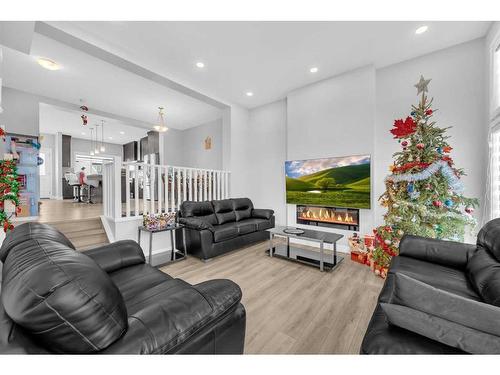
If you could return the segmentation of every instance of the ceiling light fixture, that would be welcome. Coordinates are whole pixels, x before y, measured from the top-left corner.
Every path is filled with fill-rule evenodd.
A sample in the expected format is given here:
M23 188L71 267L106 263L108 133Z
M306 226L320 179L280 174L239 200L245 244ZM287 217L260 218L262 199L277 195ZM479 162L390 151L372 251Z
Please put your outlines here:
M61 65L60 65L56 62L50 59L42 57L39 57L37 60L38 64L42 66L44 68L48 70L53 70L51 71L59 70L61 69Z
M418 34L422 34L424 33L428 30L428 26L424 25L425 26L422 26L416 29L415 33L418 35Z
M158 107L159 110L157 124L158 122L158 124L154 126L154 129L159 132L165 132L169 129L165 126L164 117L164 111L163 113L164 107Z
M111 140L114 138L110 136L109 135L108 139Z
M101 152L105 152L104 139L104 120L101 120L101 143L100 150Z
M94 152L96 155L99 154L99 145L98 136L99 134L98 129L99 125L97 123L95 126L95 135L96 133L95 142L95 148Z
M196 68L197 67L201 69L205 67L205 64L202 62L197 62L196 64Z
M318 68L317 67L313 67L311 68L310 69L310 73L317 73L318 72Z
M247 92L246 91L246 96L251 97L254 95L253 92L249 92L251 91Z
M84 132L82 132L81 135L86 135L86 133Z
M124 135L126 133L123 131L118 132L122 135Z

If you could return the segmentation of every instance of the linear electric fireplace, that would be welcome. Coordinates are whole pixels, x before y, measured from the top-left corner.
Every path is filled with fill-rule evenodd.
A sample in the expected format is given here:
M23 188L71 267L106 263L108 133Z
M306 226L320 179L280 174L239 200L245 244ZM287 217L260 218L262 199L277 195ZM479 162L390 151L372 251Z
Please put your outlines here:
M359 209L317 206L305 205L297 205L296 212L296 220L297 224L303 224L316 226L329 227L346 230L359 231Z

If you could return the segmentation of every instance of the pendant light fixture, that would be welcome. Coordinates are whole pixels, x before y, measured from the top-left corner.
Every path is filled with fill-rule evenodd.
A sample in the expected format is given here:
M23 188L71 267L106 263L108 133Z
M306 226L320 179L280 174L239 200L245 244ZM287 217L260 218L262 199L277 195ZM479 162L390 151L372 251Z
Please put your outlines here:
M164 112L163 114L164 107L158 107L159 109L158 120L157 122L158 124L154 126L154 129L159 132L165 132L169 129L165 126L164 117Z
M100 150L101 152L105 152L104 139L104 120L101 120L101 143Z
M91 128L90 129L91 133L91 137L90 154L92 156L94 156L94 152L93 137L93 130L95 129Z
M98 129L99 125L97 124L96 123L95 128L96 132L95 130L96 135L95 140L95 147L94 152L96 155L99 154L99 146L98 137L99 133Z

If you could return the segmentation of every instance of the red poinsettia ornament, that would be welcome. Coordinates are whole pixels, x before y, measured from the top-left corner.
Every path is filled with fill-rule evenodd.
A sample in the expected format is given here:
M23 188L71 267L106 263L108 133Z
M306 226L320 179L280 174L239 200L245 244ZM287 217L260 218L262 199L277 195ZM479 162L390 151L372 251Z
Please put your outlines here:
M408 136L414 133L417 129L417 125L413 119L411 117L407 117L404 121L401 119L395 120L394 124L394 128L389 131L394 135L394 138L403 138Z

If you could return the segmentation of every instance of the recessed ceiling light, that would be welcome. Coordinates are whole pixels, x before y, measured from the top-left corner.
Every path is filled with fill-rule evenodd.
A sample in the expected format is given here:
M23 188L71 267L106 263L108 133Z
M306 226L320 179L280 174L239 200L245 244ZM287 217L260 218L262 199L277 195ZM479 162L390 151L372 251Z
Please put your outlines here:
M46 58L41 57L37 59L38 64L42 66L44 68L50 70L57 70L61 69L61 66L53 60Z
M253 92L249 92L251 91L247 92L246 91L246 95L249 97L252 97L254 95Z
M114 139L110 136L107 138L110 140Z
M123 135L126 133L124 131L120 131L120 134Z
M317 73L318 72L318 68L316 67L312 67L311 69L310 67L310 72L313 73Z
M196 65L196 67L200 68L200 69L205 67L205 64L202 62L197 62Z
M85 132L81 132L81 135L85 135L86 133Z
M416 29L415 33L417 34L421 34L426 32L428 30L428 26L424 26L426 25L422 26Z

